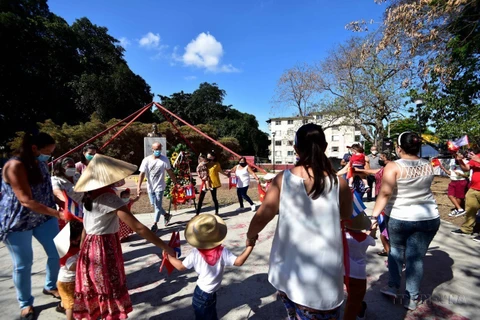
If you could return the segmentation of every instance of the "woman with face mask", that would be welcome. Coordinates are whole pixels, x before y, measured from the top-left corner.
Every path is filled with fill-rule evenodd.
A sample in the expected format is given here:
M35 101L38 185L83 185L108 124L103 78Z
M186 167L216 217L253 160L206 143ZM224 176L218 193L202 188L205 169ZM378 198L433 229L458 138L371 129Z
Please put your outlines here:
M66 192L68 197L72 199L76 202L80 204L84 193L78 193L72 190L80 177L80 174L76 171L74 159L67 157L59 161L54 164L53 176L51 178L53 192L55 199L60 211L64 210L66 200L64 196L64 192ZM63 220L59 220L60 229L62 229L65 224Z
M250 182L250 175L252 175L258 183L259 179L255 173L248 165L245 157L241 157L237 166L231 169L231 174L235 174L237 177L237 195L240 206L236 211L244 211L243 198L249 203L251 207L251 211L255 211L256 207L254 203L247 194Z
M83 170L87 167L88 164L93 158L97 152L97 148L96 146L92 144L87 144L89 145L84 146L81 156L81 161L76 163L75 167L78 173L82 174Z
M220 164L216 159L215 151L214 153L213 149L211 152L207 153L207 159L208 163L207 164L208 174L211 182L211 186L213 190L210 190L212 197L212 201L214 202L215 210L215 214L218 215L219 207L217 196L217 188L221 187L221 183L219 175L220 174L227 176L223 171ZM202 206L207 190L201 190L197 206L196 215L200 214Z
M57 219L63 219L63 213L55 209L55 204L50 177L46 161L48 161L55 148L55 140L49 135L44 132L34 136L26 133L20 148L16 153L5 165L2 173L0 205L0 240L4 242L12 258L13 266L13 281L21 311L20 319L33 319L35 315L33 307L34 298L31 294L31 278L33 258L32 249L32 237L36 238L45 250L47 256L46 273L46 279L43 290L44 294L59 298L58 291L56 285L59 268L59 257L53 239L58 233L59 229Z

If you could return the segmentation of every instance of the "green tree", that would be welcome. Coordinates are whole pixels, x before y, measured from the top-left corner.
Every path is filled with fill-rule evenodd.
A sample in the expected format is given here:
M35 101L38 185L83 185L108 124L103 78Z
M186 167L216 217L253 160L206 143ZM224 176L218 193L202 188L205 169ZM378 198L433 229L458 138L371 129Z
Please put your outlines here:
M96 112L102 121L107 121L112 118L123 118L153 100L150 89L143 79L130 70L123 57L123 49L115 38L110 36L107 29L94 25L86 18L79 19L71 26L62 18L50 12L46 0L1 0L0 5L0 39L2 43L2 60L0 64L0 72L5 80L0 87L0 94L2 105L0 112L0 145L13 138L13 133L18 131L33 130L37 123L50 119L55 123L77 124L81 121L88 121L90 113ZM150 119L148 114L140 119L146 121Z

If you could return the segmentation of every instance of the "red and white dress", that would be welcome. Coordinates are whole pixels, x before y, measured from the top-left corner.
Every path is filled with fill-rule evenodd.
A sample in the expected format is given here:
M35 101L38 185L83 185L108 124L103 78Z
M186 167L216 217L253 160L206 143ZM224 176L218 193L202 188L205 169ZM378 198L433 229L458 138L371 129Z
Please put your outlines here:
M79 255L76 272L75 301L73 309L75 319L91 319L95 320L99 318L109 320L126 319L128 314L133 310L131 301L127 290L123 256L118 234L119 226L119 219L115 211L126 204L110 189L105 187L105 191L93 199L92 211L84 209L84 224L86 236Z

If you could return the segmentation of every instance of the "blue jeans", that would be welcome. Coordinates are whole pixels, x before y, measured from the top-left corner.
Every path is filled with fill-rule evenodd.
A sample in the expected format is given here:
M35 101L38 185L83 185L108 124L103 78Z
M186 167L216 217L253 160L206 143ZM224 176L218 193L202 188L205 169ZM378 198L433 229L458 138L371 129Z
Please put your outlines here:
M246 186L248 187L237 188L237 195L240 206L240 208L242 208L244 207L243 203L243 199L245 199L251 206L254 204L253 202L247 194L248 188L250 187Z
M405 221L392 218L388 218L387 225L391 249L388 257L389 277L389 287L399 288L401 281L401 272L404 262L406 266L406 297L414 300L418 299L420 284L423 277L423 259L431 242L439 229L440 223L440 218L423 221Z
M195 320L217 320L218 318L216 308L216 292L212 293L207 293L203 291L197 286L194 291L192 302L192 305L194 309L195 315Z
M32 237L33 235L43 247L47 255L46 278L44 289L48 290L52 290L56 289L57 278L60 266L59 263L59 257L53 239L59 233L58 219L52 218L31 230L19 232L15 232L8 234L5 243L12 258L13 262L13 280L17 294L17 299L22 309L33 305L34 299L31 293L31 270L33 262Z
M163 196L164 192L162 191L159 191L155 192L149 192L149 195L150 201L154 208L155 216L155 223L158 223L159 220L161 215L165 215L166 213L162 206Z

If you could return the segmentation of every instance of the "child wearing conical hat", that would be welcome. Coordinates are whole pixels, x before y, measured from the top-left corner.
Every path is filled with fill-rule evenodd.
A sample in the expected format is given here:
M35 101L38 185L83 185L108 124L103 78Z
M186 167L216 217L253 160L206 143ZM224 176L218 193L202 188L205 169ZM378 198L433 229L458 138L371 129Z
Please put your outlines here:
M136 218L130 211L126 203L115 194L114 187L119 187L124 179L136 171L138 166L103 155L96 154L84 171L75 187L75 192L85 192L83 203L84 208L83 212L84 234L77 264L76 273L75 298L73 309L75 319L126 319L132 310L132 305L126 284L126 279L121 246L118 233L120 219L139 235L169 254L174 255L174 251L151 231L140 222Z
M227 235L227 227L224 221L218 215L202 214L194 217L187 225L185 231L185 239L193 248L183 261L171 256L167 256L170 262L178 271L194 268L198 275L197 285L194 291L192 302L196 320L213 320L218 319L216 308L216 292L220 288L223 277L225 266L242 266L249 256L257 240L247 239L246 248L241 255L237 257L221 244Z

